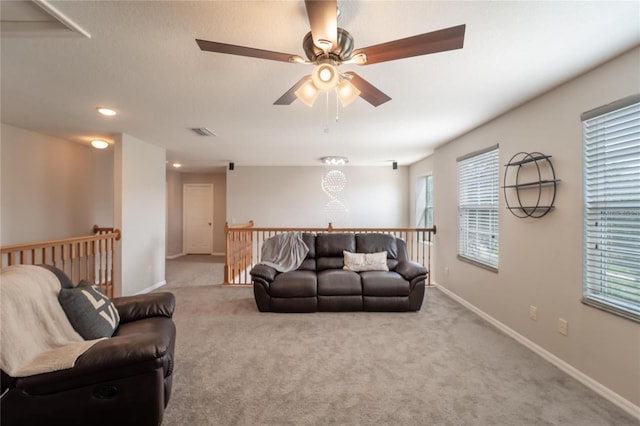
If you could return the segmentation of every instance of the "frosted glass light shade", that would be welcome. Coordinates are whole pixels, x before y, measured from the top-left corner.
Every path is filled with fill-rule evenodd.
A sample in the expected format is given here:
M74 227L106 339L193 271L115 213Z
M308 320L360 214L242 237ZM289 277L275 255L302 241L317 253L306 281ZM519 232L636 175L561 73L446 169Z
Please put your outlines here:
M340 83L337 88L337 95L343 107L345 107L354 101L361 93L361 91L347 79L343 79Z
M295 96L302 102L308 106L312 107L315 101L318 96L318 91L317 89L311 80L309 80L306 82L294 92Z
M338 84L339 76L337 69L333 65L325 63L317 66L312 74L312 80L317 89L323 91L328 91L334 88Z

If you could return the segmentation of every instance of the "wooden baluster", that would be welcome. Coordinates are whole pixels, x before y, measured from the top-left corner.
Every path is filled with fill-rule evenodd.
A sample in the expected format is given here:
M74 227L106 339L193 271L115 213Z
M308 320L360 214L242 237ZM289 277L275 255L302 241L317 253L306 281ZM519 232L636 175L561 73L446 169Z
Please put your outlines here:
M96 242L95 240L91 242L91 261L90 265L91 271L92 283L96 284L99 280L99 278L96 273L96 261L97 257L96 252L97 240Z
M76 281L75 278L75 266L74 262L76 257L76 249L75 251L76 244L72 242L68 246L69 253L70 271L69 275L71 279L72 282L77 282L80 280Z
M100 241L99 239L99 249L100 253L99 258L99 262L100 284L100 288L104 290L105 290L106 286L106 272L104 266L105 241L105 240L101 239Z

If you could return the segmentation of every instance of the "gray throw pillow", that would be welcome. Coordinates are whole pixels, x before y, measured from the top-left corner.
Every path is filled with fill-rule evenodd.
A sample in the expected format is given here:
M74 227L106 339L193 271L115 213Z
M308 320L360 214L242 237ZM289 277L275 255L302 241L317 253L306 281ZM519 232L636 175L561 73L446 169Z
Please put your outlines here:
M86 340L96 339L106 337L111 337L119 325L120 318L117 310L109 298L105 295L95 286L83 281L77 287L68 289L64 288L60 291L58 298L61 305L74 329Z

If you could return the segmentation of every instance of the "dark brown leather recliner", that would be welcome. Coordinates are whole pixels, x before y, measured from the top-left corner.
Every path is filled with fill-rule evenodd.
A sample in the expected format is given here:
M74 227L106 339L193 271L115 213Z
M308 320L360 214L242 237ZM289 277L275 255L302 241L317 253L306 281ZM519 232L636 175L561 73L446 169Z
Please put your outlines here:
M309 250L302 264L296 270L280 273L274 267L264 264L257 264L251 271L255 299L258 309L263 312L371 311L419 311L423 303L427 270L423 265L409 260L405 242L401 239L388 234L376 233L323 233L316 235L312 233L302 233L301 237ZM388 271L372 270L357 272L343 269L344 263L344 251L355 253L373 253L386 251Z
M120 323L113 337L98 342L78 358L73 368L26 377L14 378L2 373L1 424L5 426L40 425L137 425L160 425L171 391L176 330L172 317L175 306L175 296L171 293L161 292L111 299L120 314Z

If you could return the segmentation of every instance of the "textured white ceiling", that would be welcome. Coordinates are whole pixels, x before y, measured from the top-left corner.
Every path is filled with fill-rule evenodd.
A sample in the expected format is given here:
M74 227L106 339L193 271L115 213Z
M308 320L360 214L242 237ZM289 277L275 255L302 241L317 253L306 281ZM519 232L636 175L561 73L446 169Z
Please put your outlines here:
M321 96L312 109L297 101L288 107L271 105L303 75L312 71L309 66L204 52L194 43L196 38L302 55L302 40L309 28L303 1L49 1L54 7L92 37L1 37L1 122L85 144L93 137L109 138L120 131L167 149L167 160L183 162L187 171L209 170L232 161L237 165L319 165L319 157L344 154L355 165L409 164L430 154L434 147L466 132L565 81L640 44L640 1L622 2L373 1L339 2L342 12L338 23L352 34L357 48L466 23L464 49L366 66L342 65L341 71L354 70L393 99L376 109L362 99L339 111L339 121L335 122L336 102L333 94L327 103ZM115 108L120 114L110 120L96 115L95 107L104 105ZM208 127L218 135L214 138L199 137L189 130L193 127ZM7 5L0 1L0 14Z

